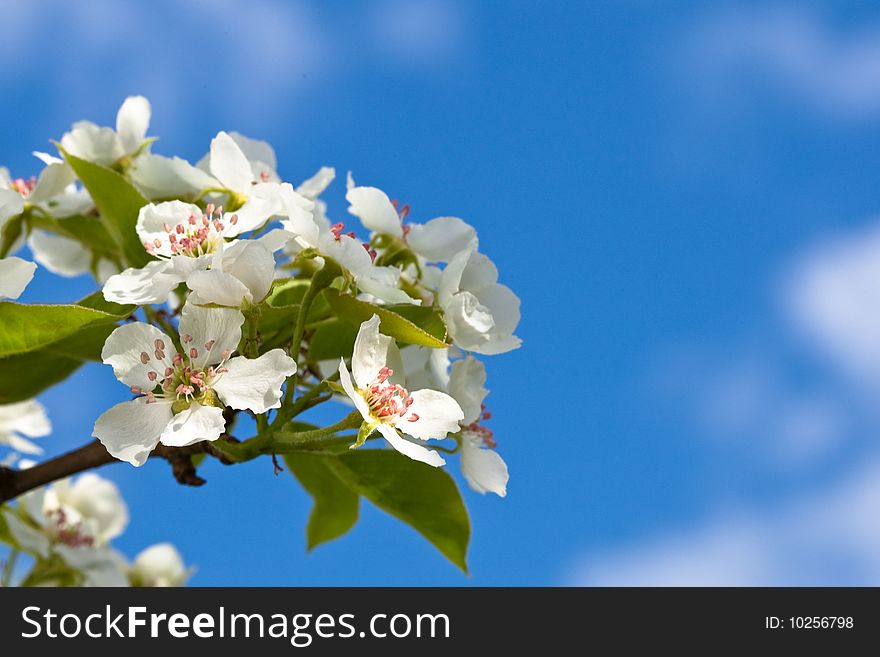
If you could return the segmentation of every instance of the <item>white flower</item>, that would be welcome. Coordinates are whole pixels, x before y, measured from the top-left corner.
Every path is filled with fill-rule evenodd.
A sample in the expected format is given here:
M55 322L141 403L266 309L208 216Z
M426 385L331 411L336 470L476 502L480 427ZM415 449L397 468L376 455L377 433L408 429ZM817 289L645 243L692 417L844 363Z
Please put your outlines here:
M245 299L252 302L263 300L273 281L275 263L268 240L239 241L228 247L226 241L253 227L244 225L237 213L224 213L209 203L204 213L198 206L180 201L144 205L139 212L136 230L149 254L159 259L139 269L131 268L109 278L103 289L105 299L116 303L137 305L163 303L180 283L185 282L200 294L201 302L237 306ZM209 274L208 269L218 270Z
M35 264L16 257L0 258L0 300L5 298L12 299L17 299L33 278L36 268Z
M52 428L44 407L37 400L28 400L22 402L0 405L0 444L7 444L13 449L23 453L34 454L40 454L43 450L22 436L30 438L44 437L51 433Z
M131 171L132 182L149 198L185 197L207 190L226 189L234 193L243 204L254 192L254 185L280 182L275 170L277 165L274 151L268 143L248 138L236 132L220 132L212 142L211 151L194 166L180 157L169 157L148 153L138 158ZM261 186L257 191L268 189Z
M476 248L477 238L475 229L458 217L440 217L432 219L425 224L403 223L409 211L407 205L399 210L384 192L378 188L365 186L352 186L347 190L346 199L350 204L349 213L359 217L364 226L377 234L387 235L401 240L416 254L428 262L448 262L460 252L472 248Z
M63 161L45 153L33 152L46 166L38 178L12 180L5 169L0 169L0 228L6 219L22 212L29 205L34 205L57 218L61 218L83 213L92 207L92 201L87 192L77 187L72 169ZM84 247L77 241L34 228L26 240L35 260L52 272L64 276L74 276L89 272L92 259L91 251ZM98 264L98 269L108 275L112 274L112 263L102 259ZM20 239L12 246L11 251L17 250L24 240Z
M480 420L488 417L482 404L488 392L485 388L486 374L484 365L470 355L466 359L455 362L451 370L448 390L449 394L459 402L464 412L461 435L461 465L462 473L471 488L480 493L492 492L503 498L506 494L506 487L509 477L506 463L495 450L496 444L491 431L480 424Z
M294 252L309 248L313 249L322 256L330 258L349 271L360 289L371 297L387 303L411 303L420 306L421 300L412 298L399 287L400 271L394 267L374 266L373 261L375 253L352 233L345 233L345 227L342 221L331 226L324 213L325 205L316 198L332 181L336 172L331 168L325 167L294 191L291 185L284 183L279 186L279 214L286 217L281 223L285 230L295 236L289 245ZM303 212L302 198L315 203L312 212Z
M131 572L132 580L140 586L151 587L178 587L183 585L188 577L189 573L185 566L181 555L171 543L160 543L147 548L136 557L132 565Z
M438 294L438 303L443 310L447 327L455 345L465 350L488 355L503 353L519 347L522 341L513 334L520 320L520 300L509 288L498 283L498 271L489 258L475 250L461 252L455 256L442 272Z
M183 352L175 353L173 341L160 330L148 324L137 322L124 325L114 330L105 343L102 353L103 362L112 366L118 379L130 387L137 398L116 405L107 411L96 421L93 433L114 457L141 466L159 442L167 446L180 447L204 440L215 441L226 428L222 413L224 405L259 413L280 407L281 385L296 368L295 362L279 348L252 360L241 356L230 358L239 343L244 316L236 309L199 307L187 302L182 312L179 329Z
M0 167L0 230L10 217L20 214L25 208L26 204L34 204L57 217L64 217L83 212L92 206L91 200L86 191L76 188L74 171L63 160L42 152L35 151L32 153L46 165L38 177L13 179L6 168Z
M70 547L103 546L123 533L129 522L128 508L114 483L93 473L85 473L73 481L65 478L47 488L42 496L42 506L41 511L45 526L53 539Z
M490 418L482 404L489 391L485 388L486 374L484 365L470 355L450 365L446 349L439 350L411 345L404 348L401 352L410 389L417 390L421 387L431 387L445 391L457 401L463 410L463 418L461 422L461 466L463 475L472 489L481 493L492 492L502 497L506 496L506 485L509 477L506 463L494 450L496 446L492 432L480 424L481 420Z
M151 115L150 102L142 96L133 96L125 99L117 113L115 130L108 127L100 127L89 121L78 121L61 139L61 147L75 157L106 166L111 166L125 157L135 155L144 145Z
M339 365L340 382L364 420L361 435L374 428L398 451L411 458L436 467L445 464L444 460L437 452L420 445L417 441L445 438L449 432L456 432L463 413L458 403L447 394L426 388L410 393L404 388L402 363L399 352L392 339L379 333L380 318L374 314L371 319L361 324L354 346L351 375L343 358ZM416 439L412 440L401 433ZM391 363L395 369L388 368Z
M22 507L39 529L35 529L19 520L10 524L17 542L30 551L45 557L51 547L65 547L75 550L104 547L123 532L129 521L128 509L115 484L93 473L87 473L80 476L74 481L63 479L50 486L27 493L20 498Z
M228 133L220 131L211 143L210 153L197 166L208 170L217 182L214 186L228 191L239 208L237 212L243 222L248 226L245 230L257 228L280 209L280 182L275 171L276 164L274 150L265 142L249 139L237 133ZM313 207L312 203L291 189L288 195L297 196L298 212L308 214Z

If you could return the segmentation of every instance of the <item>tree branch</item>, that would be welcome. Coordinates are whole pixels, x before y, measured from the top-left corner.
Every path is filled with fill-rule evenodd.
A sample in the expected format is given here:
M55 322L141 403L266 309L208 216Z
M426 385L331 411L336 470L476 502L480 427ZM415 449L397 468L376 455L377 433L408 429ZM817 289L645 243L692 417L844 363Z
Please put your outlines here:
M26 469L19 470L0 466L0 504L13 499L22 494L60 479L117 461L106 450L102 444L96 440L72 451ZM204 484L205 480L197 476L191 457L198 454L208 454L216 457L225 464L232 463L209 442L204 441L187 447L173 448L159 444L149 456L166 459L170 464L176 480L181 484L198 486ZM237 441L230 435L222 434L220 440Z

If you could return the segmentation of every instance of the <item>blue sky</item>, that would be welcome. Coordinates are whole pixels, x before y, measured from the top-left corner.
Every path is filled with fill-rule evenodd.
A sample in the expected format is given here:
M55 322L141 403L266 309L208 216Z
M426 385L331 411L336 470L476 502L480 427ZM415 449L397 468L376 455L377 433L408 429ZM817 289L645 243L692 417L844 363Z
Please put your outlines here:
M117 546L130 557L147 544L170 539L198 569L193 584L320 585L352 584L503 585L652 583L819 584L880 583L880 455L875 397L880 391L880 264L880 169L875 166L880 136L880 12L859 3L516 2L131 2L0 2L1 117L0 160L20 176L37 172L30 154L82 117L109 125L123 97L139 92L152 99L155 152L199 159L218 129L234 129L274 144L283 177L296 181L329 164L410 203L415 220L452 214L477 226L482 246L523 301L522 349L487 360L493 428L512 475L506 500L465 492L474 525L470 577L463 577L412 531L365 505L362 520L349 536L306 555L303 534L310 502L288 474L276 478L266 461L229 469L210 464L203 489L179 488L163 463L103 469L120 486L132 512L132 524ZM84 442L97 415L126 395L108 369L94 364L43 396L57 431L42 442L50 456ZM85 277L63 283L40 271L27 300L68 301L92 289ZM337 217L345 208L339 185L327 197Z

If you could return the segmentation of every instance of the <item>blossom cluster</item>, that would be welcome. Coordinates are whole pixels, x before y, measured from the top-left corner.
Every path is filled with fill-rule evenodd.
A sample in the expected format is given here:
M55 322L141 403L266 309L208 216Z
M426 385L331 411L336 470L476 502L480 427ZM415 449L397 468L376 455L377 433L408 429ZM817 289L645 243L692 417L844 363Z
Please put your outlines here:
M75 479L62 479L47 487L28 492L19 498L17 507L0 509L0 517L16 549L30 556L33 562L29 572L22 574L19 582L28 585L51 586L73 584L87 586L129 586L166 587L183 585L191 574L176 548L169 543L156 544L141 551L130 564L110 543L123 533L129 522L129 510L113 482L92 473L86 473ZM21 460L18 465L22 467L32 467L32 462ZM16 575L10 571L7 576L11 579ZM11 585L14 581L5 581L3 585Z
M487 421L485 366L476 357L500 354L518 348L519 298L499 280L498 269L480 249L476 228L451 215L418 222L415 210L376 187L356 183L351 171L344 178L348 218L334 216L323 197L337 176L334 168L324 167L297 185L281 178L272 146L234 132L218 132L198 162L153 153L154 139L148 135L152 106L141 96L127 98L118 111L115 128L80 120L57 141L59 157L35 153L45 166L35 178L17 178L0 168L0 296L16 300L30 281L37 265L63 277L90 273L100 285L103 302L128 313L127 319L106 337L99 356L132 395L96 418L93 434L113 457L140 467L159 445L179 449L208 441L234 462L228 435L238 413L255 417L259 433L251 444L271 448L273 436L312 404L332 399L355 407L358 432L351 449L377 437L405 456L438 468L447 463L441 453L461 453L461 472L473 490L505 496L508 474ZM20 403L0 407L0 440L21 451L38 451L25 439L46 433ZM108 184L139 200L130 219L111 216L119 206L105 202ZM26 244L35 263L13 255ZM454 441L451 449L430 441Z

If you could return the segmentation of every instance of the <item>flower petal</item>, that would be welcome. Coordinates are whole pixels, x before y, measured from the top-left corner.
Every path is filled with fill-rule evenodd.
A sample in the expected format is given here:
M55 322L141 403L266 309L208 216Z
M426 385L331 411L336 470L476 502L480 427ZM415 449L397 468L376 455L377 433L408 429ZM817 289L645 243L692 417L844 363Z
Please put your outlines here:
M150 153L145 153L137 158L135 165L131 171L132 182L149 198L157 198L180 197L212 187L217 187L221 184L207 173L194 166L187 161L177 156L170 158Z
M460 284L460 289L474 291L479 288L497 283L498 277L498 272L497 268L489 257L475 250L471 250L468 258L467 263L462 273Z
M236 142L228 133L222 131L211 141L209 169L212 175L226 188L240 194L249 194L254 178L250 163Z
M197 361L200 366L216 365L224 358L223 353L228 351L227 356L235 351L241 338L241 328L245 318L239 310L227 308L204 308L188 302L183 308L179 325L179 330L182 341L187 336L192 337L192 347L198 351Z
M160 436L174 416L171 409L172 402L161 400L148 404L145 397L140 397L134 400L117 404L101 415L96 422L92 435L100 441L111 455L120 460L128 462L135 466L143 465L159 441Z
M395 425L403 432L421 440L445 438L448 433L456 433L459 429L459 422L463 419L464 414L459 404L451 396L438 391L427 389L411 392L412 403L408 410L407 415L397 420Z
M94 473L84 473L77 478L58 498L62 505L69 505L76 509L83 517L94 520L96 524L97 537L103 544L122 534L129 522L129 515L127 506L115 484L109 480Z
M344 359L340 359L339 368L340 382L346 393L362 416L365 421L370 422L374 422L369 406L363 396L355 389L348 368L346 367Z
M32 279L37 266L33 262L29 262L17 257L9 257L0 260L0 299L6 298L17 299L28 285Z
M425 225L411 224L406 240L410 247L417 253L432 262L448 262L459 253L476 247L477 241L476 229L457 217L439 217L428 221Z
M255 413L264 413L271 409L280 407L281 387L286 378L296 371L296 362L281 349L274 349L253 360L239 356L228 361L224 366L228 371L221 375L213 387L224 403L236 409L253 411Z
M219 269L214 269L193 272L186 280L188 288L198 295L196 303L211 303L236 308L240 306L244 299L253 300L253 296L245 285L234 276Z
M462 473L471 488L480 493L492 492L503 498L506 494L506 487L509 477L508 470L506 464L499 454L493 450L482 447L480 439L465 433L463 437L461 453L461 467Z
M469 355L465 360L457 361L452 365L447 392L460 404L464 414L461 424L468 425L477 421L480 417L482 410L482 404L489 391L484 386L486 379L486 371L483 363Z
M15 513L10 509L4 508L0 510L5 521L10 534L15 541L22 549L30 554L37 555L46 558L49 554L50 543L49 538L44 532L37 529L26 523Z
M44 202L64 193L66 188L75 181L76 177L71 167L62 161L57 161L47 165L41 173L35 187L27 199L32 202Z
M374 314L370 319L363 322L360 327L354 345L352 359L352 374L357 387L363 388L369 385L376 377L381 369L386 366L389 347L393 340L379 332L380 318Z
M24 200L18 192L8 189L0 188L0 229L2 229L5 222L9 218L22 212L24 207Z
M118 111L116 119L116 130L123 149L126 154L130 154L134 152L141 146L145 139L151 116L151 107L149 101L144 96L133 96L126 98Z
M204 440L213 441L217 439L225 429L225 420L223 416L223 409L211 406L204 406L194 401L189 408L173 416L161 434L160 441L164 445L172 447L184 447Z
M225 250L221 259L222 270L233 276L247 287L254 302L261 302L267 295L273 282L275 271L275 260L272 252L258 242L251 240L241 240Z
M63 149L75 156L105 166L110 166L126 154L117 133L110 127L100 127L89 121L79 121L73 125L71 130L63 135L60 142Z
M262 198L252 194L242 207L235 211L225 213L223 221L224 226L223 235L227 237L233 237L257 229L278 211L278 203L273 199ZM237 217L233 224L233 216Z
M140 585L148 587L174 587L183 585L187 578L187 571L181 555L171 543L161 543L149 547L138 554L132 565L132 571Z
M449 333L455 345L465 350L481 353L495 327L495 323L490 309L482 305L477 297L469 292L458 292L444 308L444 315Z
M53 429L46 413L45 407L38 401L32 399L26 401L9 404L0 405L0 432L14 432L30 437L42 437L50 434Z
M153 253L167 257L172 255L170 244L164 226L174 227L178 224L186 224L191 216L202 217L202 211L197 205L175 200L156 204L152 203L145 205L140 209L136 225L137 234L143 243L151 243L158 239L160 245L154 248Z
M105 300L121 304L133 304L140 305L164 303L170 293L184 280L184 276L176 275L173 271L170 261L164 260L150 262L141 269L129 268L118 274L110 276L104 284L103 293Z
M92 258L91 251L82 246L80 242L58 235L39 230L33 230L28 238L28 245L32 252L35 260L49 271L61 276L72 277L89 272Z
M240 149L246 159L253 164L256 163L262 165L262 168L273 174L277 168L277 161L275 152L273 148L268 142L250 138L235 131L228 133L228 134Z
M103 362L112 366L116 377L126 385L138 387L145 391L152 390L163 377L166 368L171 367L175 348L172 340L158 328L142 322L134 322L125 324L117 328L109 335L104 344L101 355ZM150 379L150 372L155 372L156 378Z
M303 182L297 187L296 191L307 198L314 199L321 195L334 179L336 174L335 168L323 166L313 176Z
M364 226L374 232L387 234L397 237L403 237L403 232L400 217L387 195L380 189L373 187L355 187L347 191L346 199L350 204L348 211L355 216L359 217Z
M439 467L445 464L445 461L439 453L423 446L410 441L400 435L396 429L388 424L380 423L377 428L389 444L397 451L414 460L422 462L435 467Z

